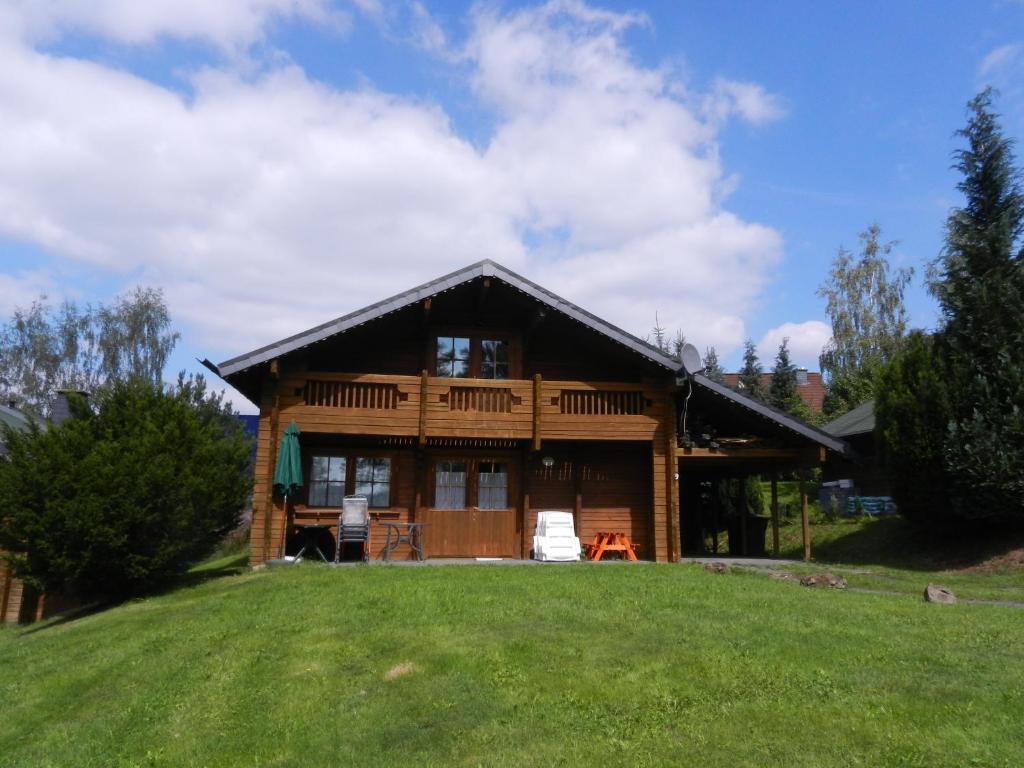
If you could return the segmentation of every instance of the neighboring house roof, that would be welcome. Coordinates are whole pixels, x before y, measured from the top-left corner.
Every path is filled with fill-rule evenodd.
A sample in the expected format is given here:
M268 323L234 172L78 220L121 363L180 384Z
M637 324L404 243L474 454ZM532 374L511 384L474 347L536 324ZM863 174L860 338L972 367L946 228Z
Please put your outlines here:
M680 361L656 347L609 323L495 262L486 259L308 330L227 360L217 365L205 359L201 363L221 377L226 379L256 366L342 333L456 287L480 278L494 278L633 351L678 376L682 375ZM765 405L702 375L696 375L693 380L699 385L789 430L831 450L846 454L849 447L842 441L785 413Z
M862 404L823 427L824 431L836 437L850 437L873 432L875 427L874 401L870 400Z
M826 389L820 372L814 372L806 371L807 380L805 384L798 384L797 390L800 397L814 415L821 413L826 393ZM737 373L724 373L723 382L732 389L741 389L739 382L741 374ZM761 384L766 391L770 388L772 380L772 373L761 373Z
M228 360L212 367L220 376L226 377L315 343L411 305L437 294L482 277L493 277L626 347L671 371L679 369L679 362L652 345L603 320L493 261L486 259L469 266L303 332Z
M27 431L34 420L27 414L10 406L0 405L0 424L7 426L16 431L23 432ZM3 432L0 428L0 456L6 455L7 451L3 437Z
M0 405L0 422L18 431L27 431L32 423L32 419L28 415L21 411L12 407L4 405Z

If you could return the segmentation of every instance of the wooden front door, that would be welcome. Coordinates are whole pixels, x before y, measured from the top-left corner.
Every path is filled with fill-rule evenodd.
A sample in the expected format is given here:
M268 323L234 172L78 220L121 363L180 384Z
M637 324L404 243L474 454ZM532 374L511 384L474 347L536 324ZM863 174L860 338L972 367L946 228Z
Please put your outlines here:
M465 455L436 455L429 464L427 498L429 505L422 513L421 521L428 524L423 536L428 557L519 557L518 508L519 467L517 458L511 454Z

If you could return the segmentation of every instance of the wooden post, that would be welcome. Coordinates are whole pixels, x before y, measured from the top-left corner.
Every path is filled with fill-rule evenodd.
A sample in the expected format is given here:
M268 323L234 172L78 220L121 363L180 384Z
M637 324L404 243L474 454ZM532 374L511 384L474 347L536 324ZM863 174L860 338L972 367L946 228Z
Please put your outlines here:
M667 553L670 563L678 560L681 552L680 511L678 469L679 464L676 454L677 441L676 422L676 410L671 390L667 396L666 443L666 474L667 490L666 497L668 518L667 523Z
M801 508L801 516L803 547L803 557L804 561L810 561L811 557L811 547L810 532L808 510L808 501L806 489L806 471L801 469L799 475L799 489Z
M748 543L747 522L748 514L746 494L746 477L744 477L738 487L737 495L735 501L736 508L740 515L740 520L742 556L746 557L749 554ZM732 554L731 547L730 541L730 554Z
M421 451L416 451L414 458L415 469L414 472L414 496L411 522L416 522L422 503L422 496L424 476L423 466L425 462L425 457Z
M429 373L425 368L421 372L420 398L419 409L419 420L418 443L420 449L426 445L426 429L429 380Z
M271 558L272 533L274 504L273 499L273 478L279 446L279 398L276 391L277 385L277 379L271 378L264 381L264 386L273 386L275 390L272 396L272 404L269 417L270 423L270 428L268 452L268 462L265 468L265 477L266 489L263 507L263 530L262 563Z
M520 539L521 559L527 559L530 551L530 536L528 528L530 512L530 496L529 479L531 471L530 452L524 449L522 457L522 526Z
M771 477L771 508L772 530L773 543L772 545L773 557L779 557L780 550L779 527L778 490L777 488L778 471L773 466Z
M579 536L580 526L580 521L582 513L582 468L579 455L577 452L573 457L573 474L575 495L574 504L574 530Z
M4 568L4 578L2 599L0 599L0 627L7 622L7 615L11 589L11 584L13 576L12 570L9 566Z
M533 430L532 451L540 451L542 443L541 422L542 398L542 378L540 373L534 375L533 398Z

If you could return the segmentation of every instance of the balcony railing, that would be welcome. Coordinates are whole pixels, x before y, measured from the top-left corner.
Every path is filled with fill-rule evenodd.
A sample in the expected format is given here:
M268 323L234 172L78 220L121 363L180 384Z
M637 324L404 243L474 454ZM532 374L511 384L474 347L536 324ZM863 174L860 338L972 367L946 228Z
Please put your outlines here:
M531 440L537 449L542 439L651 439L667 402L665 391L638 384L548 380L497 380L437 378L428 375L410 376L309 372L285 377L281 382L279 406L281 421L295 419L303 431L344 434L417 436L422 444L429 438L466 437Z

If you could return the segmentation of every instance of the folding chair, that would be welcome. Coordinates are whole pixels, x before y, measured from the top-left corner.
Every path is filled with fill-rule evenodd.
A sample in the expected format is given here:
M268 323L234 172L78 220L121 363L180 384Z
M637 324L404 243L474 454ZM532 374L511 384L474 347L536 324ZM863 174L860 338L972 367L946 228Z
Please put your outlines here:
M362 560L368 563L369 555L369 529L368 502L365 496L345 496L343 500L343 510L338 521L338 532L334 562L339 563L344 544L351 543L361 544Z

